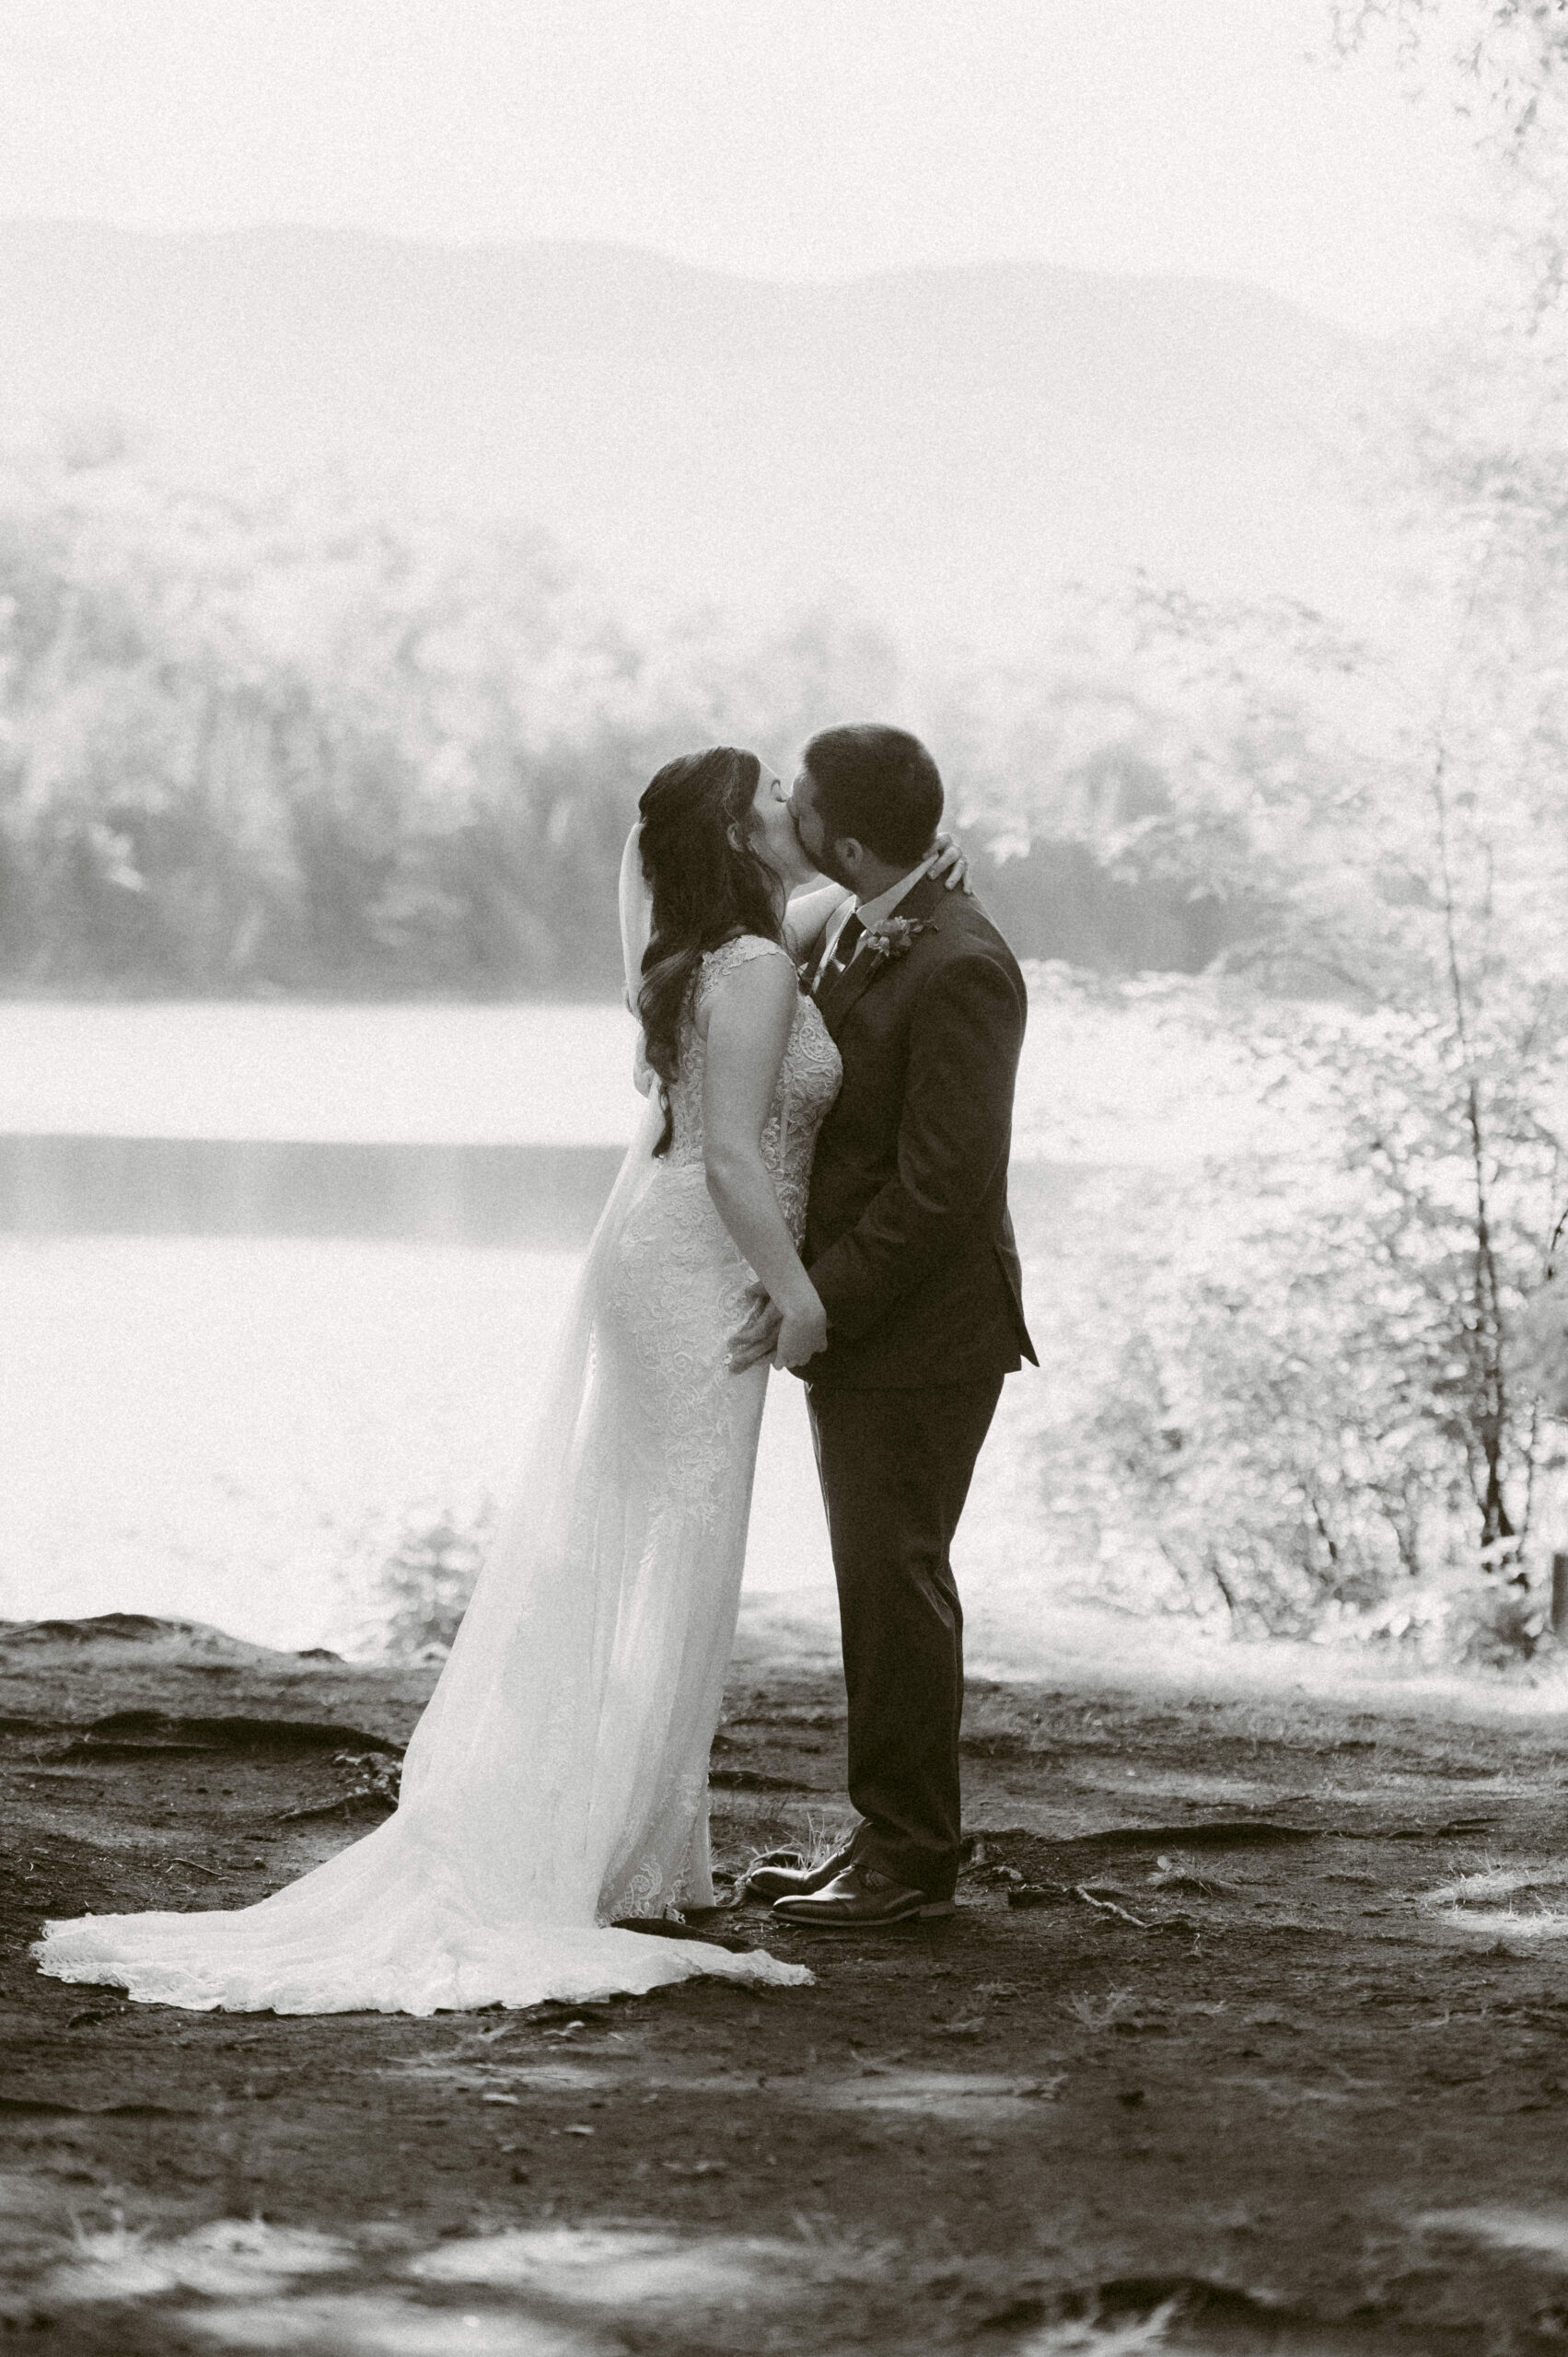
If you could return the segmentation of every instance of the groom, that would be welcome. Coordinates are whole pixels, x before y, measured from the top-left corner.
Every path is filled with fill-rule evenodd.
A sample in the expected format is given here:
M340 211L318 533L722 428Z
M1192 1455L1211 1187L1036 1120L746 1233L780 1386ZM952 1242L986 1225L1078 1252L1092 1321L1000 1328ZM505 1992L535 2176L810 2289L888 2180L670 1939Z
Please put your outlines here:
M1026 989L1012 951L972 897L947 891L928 873L944 798L936 766L918 738L889 726L830 728L807 744L790 800L797 837L816 867L854 892L855 906L825 939L805 978L843 1061L842 1088L819 1133L812 1172L804 1259L829 1318L828 1347L803 1368L840 1598L848 1709L848 1786L863 1820L845 1847L815 1869L761 1868L749 1886L790 1920L851 1930L952 1911L960 1840L958 1736L963 1698L962 1616L948 1551L1005 1374L1035 1356L1026 1327L1006 1189L1014 1085L1026 1017ZM779 1318L764 1302L736 1339L734 1365L768 1356Z

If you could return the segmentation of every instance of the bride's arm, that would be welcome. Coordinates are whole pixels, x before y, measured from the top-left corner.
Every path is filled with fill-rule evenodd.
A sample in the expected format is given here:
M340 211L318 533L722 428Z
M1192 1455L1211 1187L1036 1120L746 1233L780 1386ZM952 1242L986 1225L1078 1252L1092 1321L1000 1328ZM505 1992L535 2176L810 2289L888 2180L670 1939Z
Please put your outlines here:
M854 897L844 888L820 877L815 883L796 890L789 899L783 923L786 944L798 965L804 963L838 911ZM970 861L950 836L940 832L934 840L936 850L930 872L948 888L969 892Z
M710 1195L729 1234L784 1317L774 1354L776 1364L799 1365L827 1346L827 1318L785 1222L761 1152L761 1133L771 1108L798 998L796 977L785 958L757 956L730 972L715 988L706 1008L703 1117L705 1173Z
M815 884L790 896L783 923L786 945L797 964L803 963L814 949L838 910L854 896L843 887L821 877Z

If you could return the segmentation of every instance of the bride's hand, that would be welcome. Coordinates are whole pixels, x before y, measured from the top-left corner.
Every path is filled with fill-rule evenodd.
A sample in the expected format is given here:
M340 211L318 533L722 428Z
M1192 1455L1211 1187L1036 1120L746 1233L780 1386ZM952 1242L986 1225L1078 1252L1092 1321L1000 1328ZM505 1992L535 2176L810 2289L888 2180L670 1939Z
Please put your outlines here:
M742 1373L765 1360L772 1361L783 1318L763 1286L755 1283L748 1292L748 1314L743 1324L729 1339L727 1364L731 1373Z
M929 872L934 878L941 880L948 890L961 889L967 893L970 893L969 879L971 863L950 835L939 832L934 839L939 854L934 861Z
M826 1349L828 1341L828 1318L822 1304L814 1288L807 1285L800 1302L784 1312L773 1351L772 1364L777 1370L799 1368Z

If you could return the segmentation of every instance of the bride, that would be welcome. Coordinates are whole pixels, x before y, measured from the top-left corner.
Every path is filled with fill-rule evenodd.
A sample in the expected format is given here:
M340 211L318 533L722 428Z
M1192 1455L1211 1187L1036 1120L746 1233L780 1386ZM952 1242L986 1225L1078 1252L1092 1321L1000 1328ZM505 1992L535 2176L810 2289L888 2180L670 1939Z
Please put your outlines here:
M773 1364L801 1364L825 1344L826 1317L798 1254L815 1138L842 1079L838 1054L794 964L843 895L815 877L796 839L782 783L749 752L720 748L670 761L647 786L621 869L622 934L650 1105L591 1243L524 1478L408 1753L397 1813L369 1835L261 1903L233 1911L88 1916L48 1923L34 1951L43 1970L65 1980L117 1984L143 2002L291 2014L513 2006L640 1991L703 1973L750 1983L808 1982L809 1972L769 1956L613 1926L713 1903L706 1809L707 1767L736 1620L767 1364L732 1374L726 1350L759 1280L784 1315Z

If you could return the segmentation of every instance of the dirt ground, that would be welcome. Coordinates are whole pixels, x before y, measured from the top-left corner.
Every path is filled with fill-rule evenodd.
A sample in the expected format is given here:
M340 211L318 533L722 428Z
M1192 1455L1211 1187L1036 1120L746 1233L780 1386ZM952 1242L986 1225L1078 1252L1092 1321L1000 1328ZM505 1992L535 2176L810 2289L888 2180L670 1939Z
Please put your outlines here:
M260 1653L209 1633L122 1617L0 1628L5 1839L0 2322L60 2351L260 2351L531 2353L1133 2350L1523 2351L1568 2340L1568 1943L1529 1942L1528 1892L1513 1921L1432 1903L1435 1888L1489 1867L1563 1875L1568 1728L1547 1714L1501 1724L1324 1705L1018 1683L973 1688L964 1750L972 1851L955 1920L851 1939L782 1928L742 1904L716 1928L811 1964L818 1984L763 1994L698 1981L645 1999L519 2014L295 2020L152 2009L37 1976L25 1947L48 1913L253 1901L377 1820L376 1762L395 1759L434 1676ZM725 1869L841 1822L842 1698L830 1667L754 1650L738 1660L714 1761L715 1849Z

